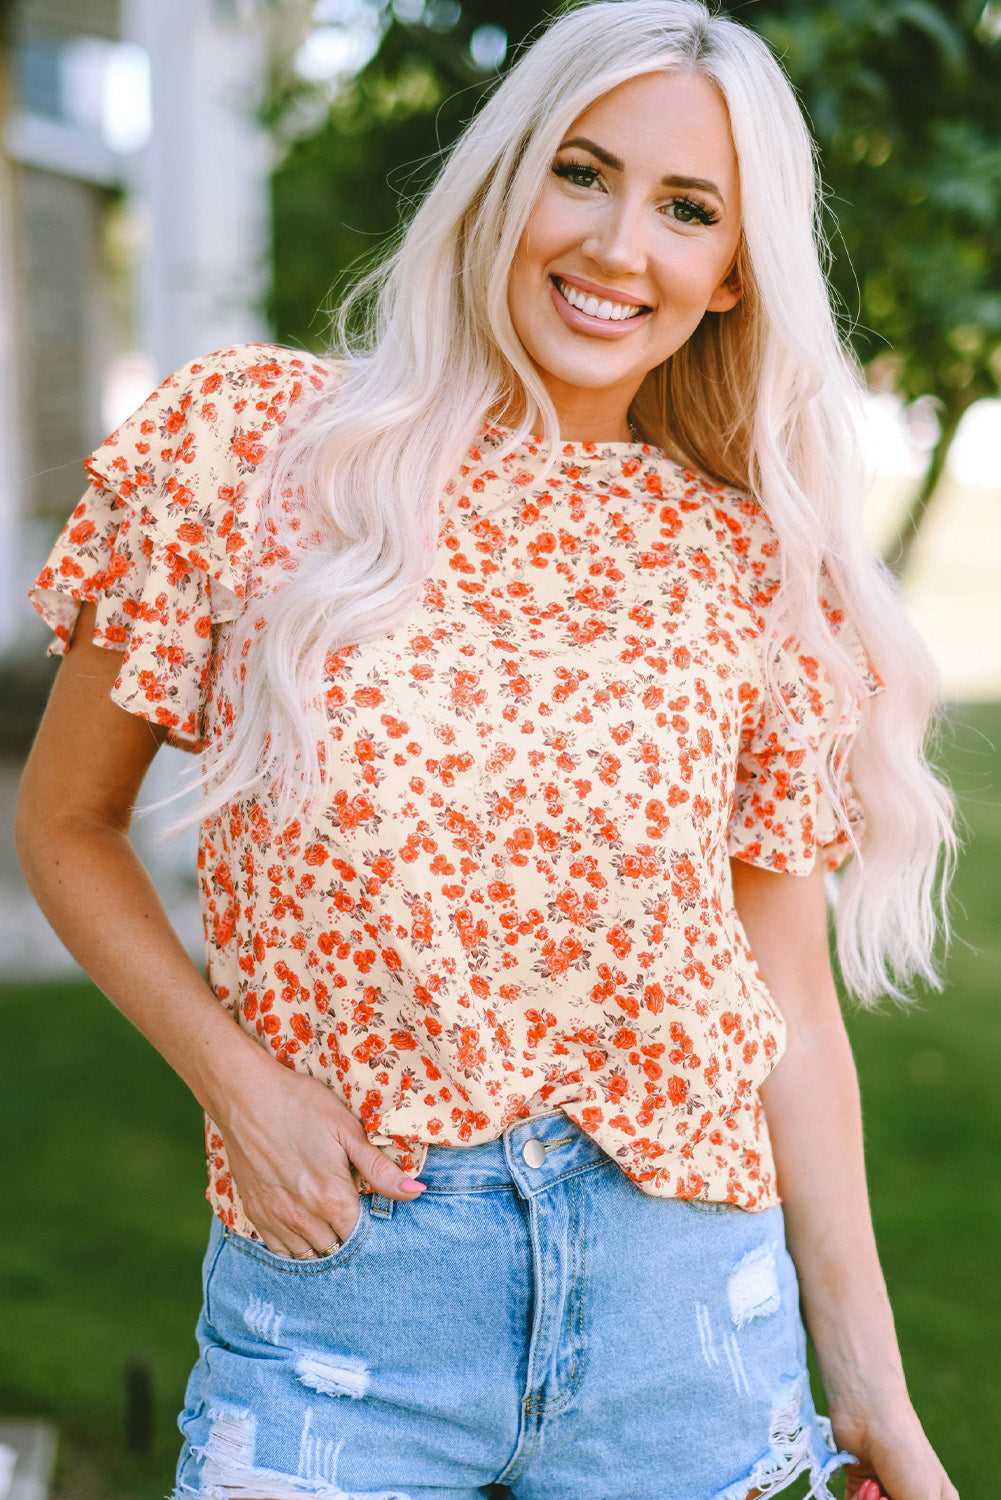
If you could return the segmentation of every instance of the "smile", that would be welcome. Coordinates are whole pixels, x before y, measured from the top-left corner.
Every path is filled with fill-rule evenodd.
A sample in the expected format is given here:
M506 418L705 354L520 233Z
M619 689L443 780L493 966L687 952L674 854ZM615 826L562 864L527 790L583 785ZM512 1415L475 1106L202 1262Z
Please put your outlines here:
M622 321L636 316L648 310L644 305L619 303L606 299L600 299L593 294L588 294L571 286L554 276L552 282L562 297L568 304L587 315L606 321Z

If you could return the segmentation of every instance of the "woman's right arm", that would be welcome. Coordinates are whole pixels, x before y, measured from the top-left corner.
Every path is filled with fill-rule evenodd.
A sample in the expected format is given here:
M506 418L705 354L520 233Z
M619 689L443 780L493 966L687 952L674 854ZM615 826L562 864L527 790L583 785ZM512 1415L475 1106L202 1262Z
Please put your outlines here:
M246 1211L268 1247L280 1254L302 1256L327 1250L333 1237L345 1240L357 1216L357 1196L348 1165L352 1162L379 1193L405 1201L417 1196L396 1164L369 1143L363 1126L323 1083L282 1068L224 1009L183 948L128 837L134 802L165 731L119 708L108 695L120 668L119 653L92 644L94 605L83 605L72 644L63 659L22 780L16 827L17 847L26 879L48 920L75 958L119 1010L151 1041L221 1130Z

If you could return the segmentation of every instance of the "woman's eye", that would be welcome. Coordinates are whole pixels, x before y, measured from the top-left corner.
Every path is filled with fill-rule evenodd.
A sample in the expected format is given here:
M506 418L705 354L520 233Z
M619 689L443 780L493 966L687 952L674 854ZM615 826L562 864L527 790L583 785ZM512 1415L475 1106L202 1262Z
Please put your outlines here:
M590 188L599 180L599 169L587 164L568 161L554 163L553 170L555 175L570 182L572 185L584 188Z
M668 206L669 211L674 218L683 223L697 222L706 225L710 225L718 221L718 215L700 203L687 199L674 199Z

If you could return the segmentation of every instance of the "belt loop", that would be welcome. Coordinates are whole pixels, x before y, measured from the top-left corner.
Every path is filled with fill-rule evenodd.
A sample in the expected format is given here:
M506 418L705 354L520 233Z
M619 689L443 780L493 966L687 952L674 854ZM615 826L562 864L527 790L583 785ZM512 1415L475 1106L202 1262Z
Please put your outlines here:
M395 1200L373 1192L371 1204L371 1215L387 1219L392 1217L395 1205Z

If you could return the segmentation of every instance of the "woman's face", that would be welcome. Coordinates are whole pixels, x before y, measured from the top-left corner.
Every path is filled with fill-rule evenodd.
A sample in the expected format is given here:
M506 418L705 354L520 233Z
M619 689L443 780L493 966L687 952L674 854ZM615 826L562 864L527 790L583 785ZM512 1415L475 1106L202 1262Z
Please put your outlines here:
M627 410L645 375L684 345L707 311L726 311L741 295L732 273L740 235L739 177L726 106L716 87L698 74L653 74L632 78L599 99L575 120L565 135L518 246L509 280L508 303L515 330L544 382L559 416L562 436L570 440L614 440L628 437Z

